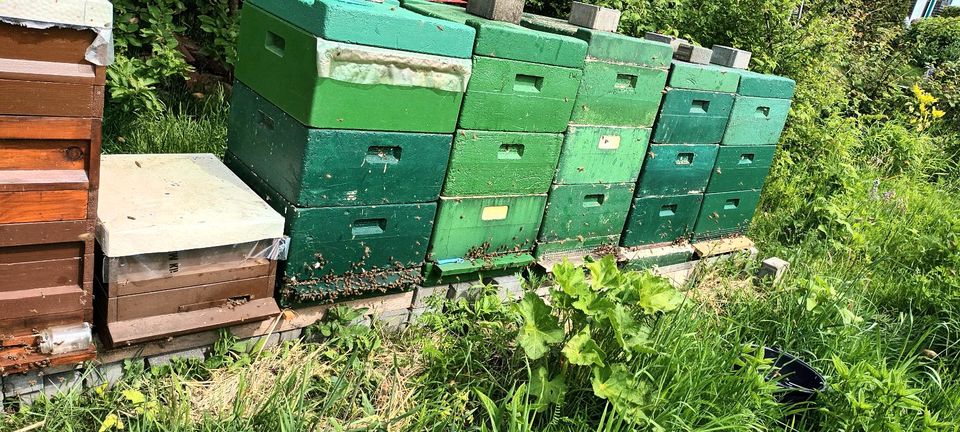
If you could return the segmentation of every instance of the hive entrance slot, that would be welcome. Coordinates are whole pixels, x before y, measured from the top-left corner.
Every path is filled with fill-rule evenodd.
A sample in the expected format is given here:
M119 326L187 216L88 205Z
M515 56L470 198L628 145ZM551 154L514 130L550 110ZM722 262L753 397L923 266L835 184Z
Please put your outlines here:
M583 207L597 207L602 205L604 201L605 197L603 194L591 194L585 196L583 200Z
M354 222L352 226L352 236L364 236L381 234L385 232L386 224L386 219L362 219Z
M662 206L659 212L659 217L670 217L676 215L677 205L675 204L669 204Z

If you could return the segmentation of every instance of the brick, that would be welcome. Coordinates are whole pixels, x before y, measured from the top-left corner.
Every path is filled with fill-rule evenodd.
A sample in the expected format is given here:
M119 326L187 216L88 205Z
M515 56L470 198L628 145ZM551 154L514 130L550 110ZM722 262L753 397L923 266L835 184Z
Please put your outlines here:
M400 310L388 311L374 316L374 319L382 324L385 328L395 330L404 328L408 323L410 315L410 309L402 309Z
M124 362L113 362L115 363L93 365L87 372L85 379L85 385L90 388L98 387L105 384L112 386L122 380L124 371ZM133 358L128 361L141 363L145 360L141 358Z
M681 44L688 44L689 42L685 39L653 32L645 32L644 38L653 41L658 42L669 45L674 53L677 51Z
M695 64L705 65L710 63L712 56L712 50L708 48L698 46L687 43L680 43L674 54L674 59Z
M302 329L295 329L291 330L284 331L280 333L280 342L294 341L298 341L302 336Z
M3 395L8 398L20 399L22 403L31 403L38 397L43 396L51 398L59 394L81 389L83 384L81 371L73 370L52 374L46 374L35 370L26 374L10 375L3 378Z
M445 285L440 285L436 286L426 287L418 286L414 291L414 295L412 305L414 309L429 307L429 299L436 297L442 299L448 299L448 292L449 286Z
M498 295L505 301L512 301L521 298L524 294L523 283L522 279L514 275L515 276L502 276L493 278L491 283L497 286L498 290Z
M614 9L597 6L574 1L571 5L570 15L568 21L572 24L597 30L612 32L616 32L618 27L621 15L621 11Z
M205 357L205 348L194 348L192 349L169 353L161 354L149 357L146 360L147 367L153 368L151 367L167 366L171 365L175 359L192 360L196 360L203 361Z
M473 0L467 3L466 10L470 13L487 19L515 24L519 23L522 16L525 0Z
M747 51L715 44L712 48L713 52L711 63L739 69L748 69L752 53Z
M775 285L780 282L788 269L790 264L786 261L778 257L773 257L763 260L760 267L757 272L757 279L770 279L772 284Z

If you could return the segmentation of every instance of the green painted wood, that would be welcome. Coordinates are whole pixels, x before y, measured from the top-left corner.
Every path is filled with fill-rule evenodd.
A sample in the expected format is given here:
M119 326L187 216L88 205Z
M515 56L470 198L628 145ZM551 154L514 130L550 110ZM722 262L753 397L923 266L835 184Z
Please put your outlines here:
M744 96L763 97L785 99L792 99L794 94L796 85L795 81L789 78L772 75L767 75L749 71L740 71L741 78L737 94Z
M595 126L570 126L565 135L554 182L558 184L580 184L636 182L647 150L651 129L641 128L601 127Z
M669 89L664 97L661 108L654 130L652 141L656 143L685 144L710 144L719 143L723 137L731 111L733 107L734 95L725 93L708 92L678 89Z
M532 29L574 37L587 42L587 59L634 65L652 68L666 69L670 65L673 53L672 48L667 44L628 36L616 33L579 27L560 19L525 13L522 18L521 25Z
M587 49L587 43L571 37L533 30L509 23L490 20L470 14L462 7L418 0L405 0L403 4L405 8L429 16L468 25L476 29L476 39L473 55L559 66L578 68L582 67Z
M708 183L715 164L719 146L715 144L668 144L664 145L652 144L649 148L647 156L637 184L637 196L662 195L673 195L693 193L703 193Z
M418 282L433 225L436 203L401 204L373 206L329 207L297 207L287 201L233 155L228 153L225 162L236 174L286 219L285 234L291 237L288 256L283 272L281 297L285 305L326 300L337 297L404 287Z
M536 260L531 254L523 253L492 257L486 260L478 260L440 265L433 262L426 262L423 267L424 282L422 286L427 287L467 282L475 284L492 282L491 278L506 276L513 276L522 271L522 267L528 266Z
M740 76L739 70L715 65L704 65L677 61L673 61L668 84L671 88L733 93L737 92Z
M471 27L421 15L402 8L397 0L387 0L383 2L339 0L248 0L246 4L256 6L312 34L328 40L453 57L467 58L471 56L475 33Z
M722 141L723 145L774 145L778 142L785 125L792 100L785 99L750 97L737 95Z
M758 204L761 192L757 190L740 191L717 193L712 193L704 195L702 207L696 223L694 238L698 240L720 237L745 232L749 227Z
M689 236L693 231L701 205L703 194L687 194L683 195L638 197L634 199L621 240L621 244L626 247L665 243L671 243Z
M706 190L707 193L727 192L745 190L761 190L771 166L776 148L775 146L720 146L715 167Z
M545 194L549 189L560 153L563 135L559 134L462 130L456 132L448 171L443 190L443 196L510 195Z
M362 84L318 76L318 38L254 6L247 5L243 11L239 41L239 59L236 71L237 78L302 123L312 127L325 128L450 133L454 131L463 95L461 91L448 91L425 87L377 84ZM362 61L339 59L340 67L359 70L369 67ZM468 70L456 71L466 80Z
M622 231L634 193L635 184L631 183L619 183L617 184L600 184L554 185L551 189L538 240L542 242L552 242L572 239L619 235ZM570 249L578 249L576 242L569 242Z
M662 254L636 259L632 259L623 264L623 270L640 271L649 269L655 266L660 267L684 263L693 260L694 249L691 246L686 248L675 248ZM669 249L671 246L667 246Z
M583 72L577 69L485 57L475 57L473 61L473 72L462 107L459 124L460 128L481 130L560 133L566 129Z
M543 258L552 254L576 252L584 253L599 252L607 253L619 244L620 240L620 234L605 236L575 238L549 242L539 242L536 248L535 255L538 258Z
M377 132L308 128L239 82L233 87L228 149L289 202L301 207L344 206L435 201L439 196L445 173L452 140L452 135L413 133Z
M525 196L506 196L453 198L441 197L428 258L433 261L440 261L462 258L483 258L495 255L518 254L533 249L546 202L546 195L527 195Z
M580 125L651 127L656 117L663 94L663 90L667 75L667 70L595 61L587 61L584 67L582 80L571 117L571 122Z

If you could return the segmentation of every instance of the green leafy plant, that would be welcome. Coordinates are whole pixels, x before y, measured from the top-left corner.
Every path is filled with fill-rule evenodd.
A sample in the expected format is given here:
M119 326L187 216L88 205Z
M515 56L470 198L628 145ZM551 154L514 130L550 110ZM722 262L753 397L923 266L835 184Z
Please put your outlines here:
M938 64L951 61L960 61L960 18L952 17L934 17L921 20L912 26L906 35L906 40L911 49L915 62L921 66Z

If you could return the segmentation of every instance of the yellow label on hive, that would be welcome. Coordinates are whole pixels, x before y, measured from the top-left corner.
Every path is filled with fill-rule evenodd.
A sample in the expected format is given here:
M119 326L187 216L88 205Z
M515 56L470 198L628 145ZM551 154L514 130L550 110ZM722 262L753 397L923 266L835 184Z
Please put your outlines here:
M612 150L620 148L621 137L618 135L604 135L600 137L598 147L600 149L606 150L608 149Z
M492 206L483 208L481 216L481 220L487 221L490 220L502 220L506 219L508 213L509 207L507 206Z

